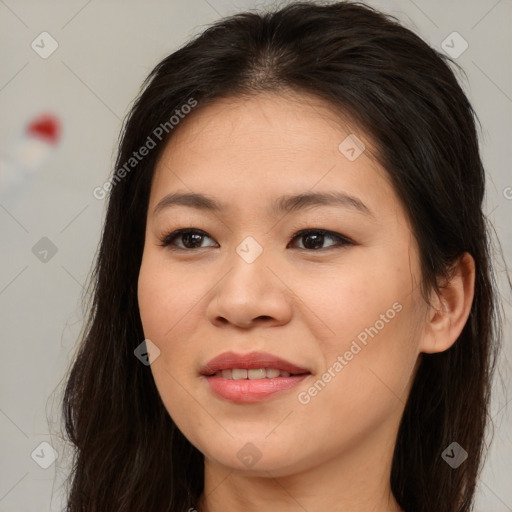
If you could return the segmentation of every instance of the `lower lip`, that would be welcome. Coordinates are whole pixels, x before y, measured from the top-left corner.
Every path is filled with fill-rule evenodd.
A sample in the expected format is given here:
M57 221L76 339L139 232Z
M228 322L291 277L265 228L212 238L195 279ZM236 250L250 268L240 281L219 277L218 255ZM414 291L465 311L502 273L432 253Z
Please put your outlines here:
M303 374L295 376L259 379L252 380L248 379L235 380L214 376L205 377L212 391L220 397L238 403L249 403L262 401L273 395L293 388L311 374Z

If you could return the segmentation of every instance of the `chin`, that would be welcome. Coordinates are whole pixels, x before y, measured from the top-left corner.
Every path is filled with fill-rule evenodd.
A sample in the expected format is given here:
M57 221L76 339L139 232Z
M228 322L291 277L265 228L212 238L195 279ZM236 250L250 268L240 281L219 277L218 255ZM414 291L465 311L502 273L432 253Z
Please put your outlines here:
M208 460L214 464L223 466L237 472L241 472L249 476L262 477L277 477L288 476L308 469L314 466L317 455L309 455L305 453L300 453L296 445L285 446L282 441L277 439L273 442L268 440L262 442L260 437L252 437L246 436L242 438L236 438L225 444L218 444L209 448L198 447Z

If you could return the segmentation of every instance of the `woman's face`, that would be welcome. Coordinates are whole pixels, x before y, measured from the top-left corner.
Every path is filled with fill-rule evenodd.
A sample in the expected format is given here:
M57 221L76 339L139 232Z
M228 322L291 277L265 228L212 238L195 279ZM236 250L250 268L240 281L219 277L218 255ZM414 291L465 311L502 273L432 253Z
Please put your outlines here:
M262 94L250 99L222 99L190 115L177 129L157 164L150 196L144 251L138 286L140 312L145 336L161 350L150 366L165 408L184 435L204 454L210 463L254 474L288 475L328 463L366 464L389 459L422 343L425 306L419 291L420 274L418 252L405 213L382 168L369 157L370 141L352 125L344 130L328 106L313 98ZM349 134L353 133L367 146L363 151ZM338 200L320 200L321 194L337 194ZM167 236L177 229L190 229L196 232ZM187 194L206 196L208 201L197 199ZM207 364L221 355L217 365Z

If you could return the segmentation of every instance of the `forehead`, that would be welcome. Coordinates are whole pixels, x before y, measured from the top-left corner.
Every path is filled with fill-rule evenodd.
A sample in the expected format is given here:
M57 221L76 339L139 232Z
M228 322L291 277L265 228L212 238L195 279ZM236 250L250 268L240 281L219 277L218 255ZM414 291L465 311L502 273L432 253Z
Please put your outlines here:
M206 106L200 106L177 126L158 160L152 186L151 202L153 206L165 194L178 191L200 193L218 197L220 202L237 203L241 206L274 200L277 196L334 190L353 196L358 195L366 198L370 203L385 199L393 203L396 199L387 175L374 158L375 148L368 136L346 117L335 111L330 104L318 98L306 95L283 95L266 93L251 97L234 97L218 99ZM364 144L364 151L353 160L343 150L354 141L353 136Z
M200 153L202 143L206 144L212 151L211 144L225 144L242 149L248 153L259 153L260 158L264 157L263 150L310 150L314 147L320 151L333 150L333 145L341 136L356 132L368 149L367 156L374 150L372 143L349 117L322 99L311 95L287 92L286 95L275 93L262 93L255 95L220 98L197 108L179 124L167 146L170 151L182 146ZM337 151L338 144L334 146Z

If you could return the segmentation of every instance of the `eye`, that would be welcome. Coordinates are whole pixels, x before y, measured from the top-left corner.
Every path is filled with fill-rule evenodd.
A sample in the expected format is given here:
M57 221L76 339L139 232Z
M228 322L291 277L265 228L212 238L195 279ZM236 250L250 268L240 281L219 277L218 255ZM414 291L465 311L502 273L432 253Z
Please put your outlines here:
M299 239L303 239L305 242L302 247L298 247L299 249L310 250L317 250L322 249L322 246L326 239L336 240L338 242L328 247L326 249L337 246L353 245L352 241L340 234L322 229L305 229L300 231L293 236L292 240Z
M190 229L186 228L177 230L165 236L161 241L161 245L165 247L170 246L174 246L177 250L197 249L201 249L201 240L205 237L209 238L207 234L203 231L195 229ZM181 240L184 244L184 246L175 246L174 242L176 239Z
M292 240L299 239L303 239L305 243L298 249L317 251L322 248L326 249L337 246L353 245L352 241L340 234L322 229L303 229L293 235ZM174 250L188 250L201 249L209 246L202 246L202 242L206 238L210 238L207 233L201 230L188 228L184 228L175 231L163 237L160 244L165 247L172 246ZM322 247L327 238L336 242L326 247ZM180 240L181 245L175 243Z

